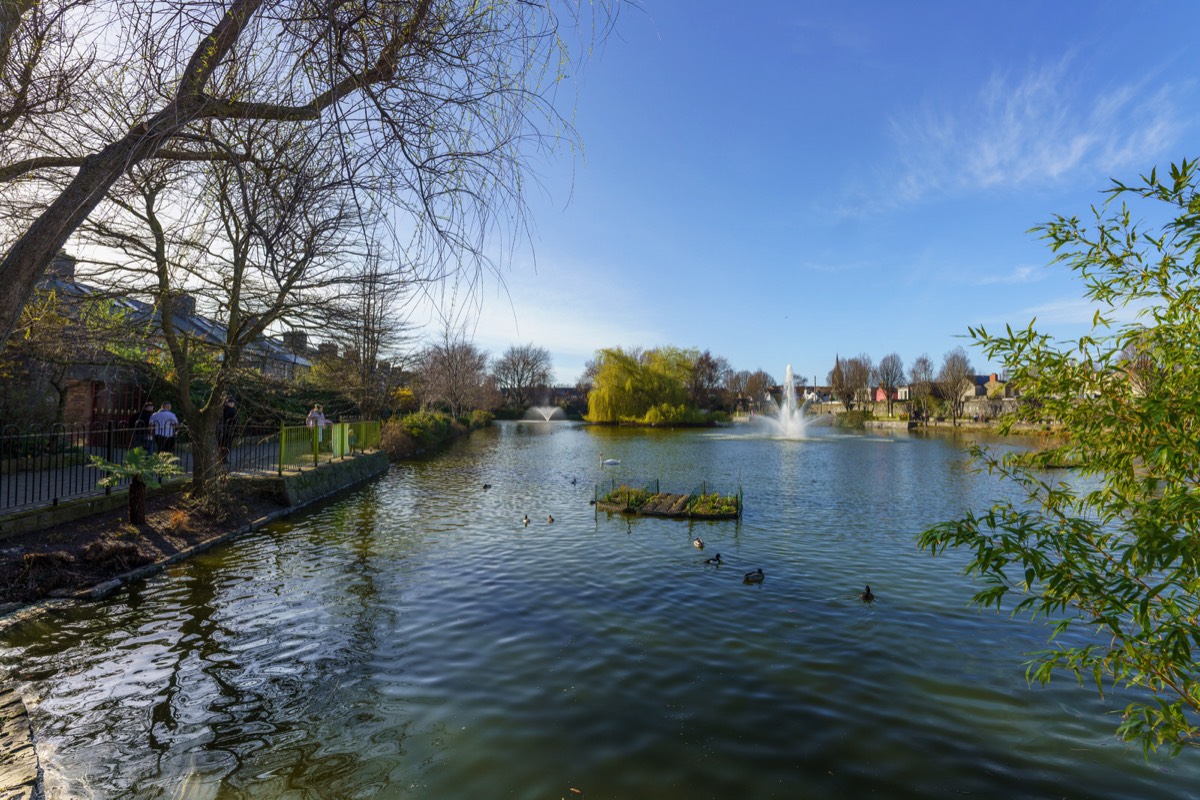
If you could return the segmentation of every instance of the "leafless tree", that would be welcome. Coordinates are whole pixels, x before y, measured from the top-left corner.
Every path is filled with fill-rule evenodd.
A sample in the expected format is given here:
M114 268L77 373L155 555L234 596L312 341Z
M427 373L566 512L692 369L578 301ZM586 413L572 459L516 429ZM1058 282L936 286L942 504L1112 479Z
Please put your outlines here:
M894 398L897 388L904 380L905 375L903 361L898 353L891 353L882 358L878 367L879 384L886 394L888 417L892 414Z
M599 366L596 358L591 358L586 361L583 370L576 383L576 391L580 396L585 397L589 394L594 386Z
M957 421L963 414L965 395L973 386L974 370L963 347L956 347L946 353L936 379L937 386L950 413L953 425L957 427Z
M490 406L494 401L495 383L487 371L488 355L466 340L465 334L460 331L454 332L447 329L443 333L440 341L427 347L423 352L418 369L420 391L423 406L445 406L456 419L466 411Z
M748 370L741 370L735 371L731 369L727 374L723 383L724 401L727 407L736 408L740 400L746 396L746 387L751 374Z
M225 395L245 368L268 369L274 365L260 342L268 328L285 319L292 326L321 316L361 284L358 266L368 257L351 191L332 166L339 157L326 143L307 140L301 130L286 138L260 125L221 125L210 129L209 140L258 153L253 161L230 160L188 165L150 161L135 167L117 183L119 188L80 228L80 237L98 252L111 254L111 261L95 260L90 267L93 279L116 290L148 296L158 310L157 319L169 359L178 410L193 439L193 486L202 494L217 472L216 431ZM189 323L191 303L220 322L220 327L203 331ZM207 390L202 401L192 392L198 385Z
M88 4L88 0L0 0L0 134L15 136L28 128L36 128L46 119L72 106L79 79L92 67L92 58L77 45L81 31L69 22L72 13Z
M0 117L8 129L0 141L0 181L21 211L7 208L0 241L0 346L6 343L21 310L52 257L132 168L145 164L259 160L259 151L222 149L208 135L214 123L255 123L278 133L267 142L298 134L337 145L339 157L330 167L339 180L351 180L362 198L375 198L377 219L401 217L397 227L418 232L428 261L449 271L473 266L476 276L489 265L483 240L496 226L523 228L523 161L531 151L575 140L571 125L556 111L555 87L573 65L568 44L571 29L605 33L615 16L607 3L581 14L576 3L539 0L484 4L459 0L123 0L119 2L4 0L0 16ZM102 135L78 126L97 107L112 108L122 102L134 119L114 135Z
M758 408L769 399L769 390L777 384L773 377L762 369L757 369L746 378L744 388L744 395L749 398L752 408Z
M550 353L546 349L529 344L510 346L500 358L496 360L492 367L492 374L501 390L505 393L509 401L517 407L526 408L534 403L534 392L539 389L545 390L551 381L552 365Z
M720 391L726 381L731 369L726 359L719 356L714 356L706 350L695 359L687 386L689 401L694 407L702 409L710 408L720 402Z
M855 387L848 381L847 370L839 356L835 356L835 362L834 366L827 375L827 381L833 395L843 406L848 413L853 407L855 396Z
M841 361L841 368L844 374L845 390L853 400L860 408L865 409L871 398L871 387L874 369L870 356L863 354Z
M326 338L339 344L345 366L338 378L337 389L352 398L364 417L374 419L390 406L390 394L397 386L404 369L405 353L402 348L412 342L411 327L402 316L401 302L418 279L396 265L387 263L387 258L372 241L365 257L356 265L350 265L345 284L340 289L341 296L317 308L318 316L314 321Z
M933 392L934 382L934 374L933 363L927 354L922 354L915 359L909 371L909 399L910 405L921 417L928 417L929 402Z

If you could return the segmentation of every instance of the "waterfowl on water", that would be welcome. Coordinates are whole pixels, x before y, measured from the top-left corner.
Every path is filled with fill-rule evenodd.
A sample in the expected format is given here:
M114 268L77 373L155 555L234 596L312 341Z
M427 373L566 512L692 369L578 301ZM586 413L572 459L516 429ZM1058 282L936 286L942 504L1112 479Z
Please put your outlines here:
M722 563L721 556L718 552L714 557L709 558L704 561L707 564L718 566Z
M746 573L744 577L744 582L749 583L760 583L764 581L765 575L762 569L758 568L756 570Z
M554 523L554 517L551 515L549 515L547 521L548 525Z
M602 466L614 466L620 464L620 460L616 459L604 459L601 456L601 462Z
M527 514L525 514L523 518L523 523L526 527L530 524L530 520Z
M861 600L865 603L871 603L876 599L874 594L873 594L869 585L866 585L865 590L860 596Z
M700 537L696 537L692 543L695 548L700 549L704 549L704 543Z
M484 483L481 488L486 491L493 487L492 486L492 485L488 483Z

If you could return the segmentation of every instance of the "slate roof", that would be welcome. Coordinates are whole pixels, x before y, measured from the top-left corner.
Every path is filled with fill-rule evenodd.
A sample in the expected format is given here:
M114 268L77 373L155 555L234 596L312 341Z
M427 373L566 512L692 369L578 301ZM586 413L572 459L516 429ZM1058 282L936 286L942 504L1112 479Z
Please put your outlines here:
M155 306L137 299L113 293L60 276L47 273L39 283L40 287L68 296L83 298L103 298L128 311L134 320L158 324L159 312ZM183 314L172 311L171 320L174 327L185 334L219 347L226 342L227 327L200 314ZM292 352L277 338L264 336L247 346L247 355L304 368L311 368L311 361L303 356Z

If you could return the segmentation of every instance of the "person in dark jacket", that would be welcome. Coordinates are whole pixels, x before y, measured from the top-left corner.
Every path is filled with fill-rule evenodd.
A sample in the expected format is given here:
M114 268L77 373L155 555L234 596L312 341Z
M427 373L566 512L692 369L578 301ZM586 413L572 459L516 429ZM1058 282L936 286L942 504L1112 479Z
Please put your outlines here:
M235 435L238 413L234 398L228 397L225 402L218 430L219 455L221 464L227 464Z
M154 454L154 441L152 429L150 423L150 418L154 411L152 402L146 402L139 413L130 421L132 432L132 446L141 447L149 454Z

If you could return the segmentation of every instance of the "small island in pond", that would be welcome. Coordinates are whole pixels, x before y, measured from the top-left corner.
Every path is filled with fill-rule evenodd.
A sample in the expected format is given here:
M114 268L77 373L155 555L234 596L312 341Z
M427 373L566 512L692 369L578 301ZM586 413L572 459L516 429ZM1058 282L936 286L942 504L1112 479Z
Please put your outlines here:
M635 515L697 519L735 519L741 516L742 502L740 492L735 495L722 495L716 492L709 493L705 492L682 494L652 491L648 489L620 485L596 499L595 504L598 510Z

